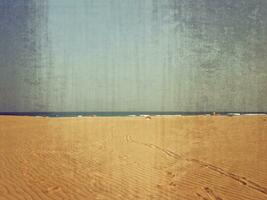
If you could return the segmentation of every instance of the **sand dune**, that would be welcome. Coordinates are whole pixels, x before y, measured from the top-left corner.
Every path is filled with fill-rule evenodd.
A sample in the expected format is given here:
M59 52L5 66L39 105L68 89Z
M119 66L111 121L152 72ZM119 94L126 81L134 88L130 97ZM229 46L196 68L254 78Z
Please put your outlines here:
M54 200L65 199L78 200L111 199L118 200L132 199L215 200L267 200L267 116L202 116L170 117L153 117L149 119L142 117L94 117L64 118L0 117L0 200Z

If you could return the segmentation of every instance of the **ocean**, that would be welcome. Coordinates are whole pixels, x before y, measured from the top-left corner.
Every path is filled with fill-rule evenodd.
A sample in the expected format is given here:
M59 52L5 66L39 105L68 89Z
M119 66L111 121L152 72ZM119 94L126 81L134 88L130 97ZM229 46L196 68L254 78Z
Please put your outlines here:
M157 115L164 116L169 116L167 115L173 116L180 115L184 116L197 115L224 115L228 116L247 115L266 115L267 113L265 112L149 112L141 111L139 112L0 112L0 115L5 116L32 116L53 117L69 117L96 116L104 117L121 116L147 116L145 115L154 116L159 116Z

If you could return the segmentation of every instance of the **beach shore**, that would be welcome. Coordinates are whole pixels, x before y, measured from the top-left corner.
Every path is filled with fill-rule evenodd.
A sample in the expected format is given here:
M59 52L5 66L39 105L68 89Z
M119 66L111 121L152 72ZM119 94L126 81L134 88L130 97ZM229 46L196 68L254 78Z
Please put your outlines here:
M150 199L183 200L267 200L267 116L176 116L134 117L71 117L61 118L1 116L0 121L0 200L58 200L62 199L79 200L121 200Z

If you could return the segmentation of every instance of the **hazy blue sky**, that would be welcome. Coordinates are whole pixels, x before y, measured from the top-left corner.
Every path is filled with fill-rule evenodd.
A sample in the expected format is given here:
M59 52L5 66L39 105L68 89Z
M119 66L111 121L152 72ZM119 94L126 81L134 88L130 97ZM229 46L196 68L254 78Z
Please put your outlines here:
M0 0L0 111L222 111L267 112L267 0L48 0L44 1L26 0Z

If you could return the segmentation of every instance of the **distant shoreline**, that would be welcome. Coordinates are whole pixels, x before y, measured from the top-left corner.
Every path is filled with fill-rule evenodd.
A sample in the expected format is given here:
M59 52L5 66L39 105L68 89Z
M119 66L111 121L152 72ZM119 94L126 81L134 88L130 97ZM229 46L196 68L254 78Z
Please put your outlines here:
M51 117L96 117L94 116L101 117L123 117L148 116L183 116L214 115L230 116L249 115L267 115L267 112L0 112L0 116L30 116Z

